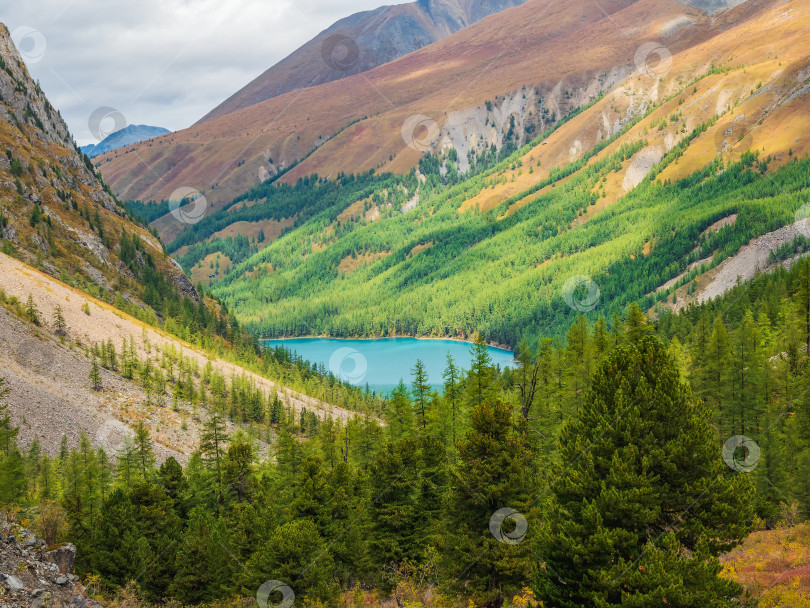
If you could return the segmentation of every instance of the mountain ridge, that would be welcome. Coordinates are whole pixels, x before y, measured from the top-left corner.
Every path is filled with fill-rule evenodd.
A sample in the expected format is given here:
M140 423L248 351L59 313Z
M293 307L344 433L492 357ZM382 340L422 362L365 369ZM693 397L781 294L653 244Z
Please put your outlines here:
M283 179L293 182L302 175L334 176L341 172L391 171L407 174L418 162L423 153L403 140L402 129L411 117L425 116L440 125L446 113L477 108L504 95L520 98L522 88L535 89L549 115L533 113L536 128L541 131L567 113L592 99L602 90L617 83L635 69L632 57L643 41L659 37L662 27L667 26L667 47L673 53L717 33L724 24L673 0L624 0L606 5L607 17L597 6L581 1L563 6L543 0L532 1L492 16L427 47L365 73L280 96L186 130L155 139L148 148L141 143L100 157L96 162L117 193L127 200L165 201L177 187L191 187L204 192L213 209L260 182L287 170ZM625 36L615 36L618 21L645 23ZM165 240L173 238L171 219L154 224ZM687 11L688 28L668 26ZM508 113L499 127L505 136L509 129ZM537 57L555 57L555 61L537 61ZM572 49L572 38L581 42ZM726 21L742 17L729 15Z
M405 4L387 5L354 14L339 20L270 68L197 121L197 125L288 92L321 84L364 72L435 42L490 15L522 3L526 0L419 0Z

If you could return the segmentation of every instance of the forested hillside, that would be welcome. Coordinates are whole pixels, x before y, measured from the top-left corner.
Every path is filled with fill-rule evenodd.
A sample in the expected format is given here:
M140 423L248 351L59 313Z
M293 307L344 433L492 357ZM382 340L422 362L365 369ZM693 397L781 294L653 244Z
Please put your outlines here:
M595 284L602 312L609 315L636 301L646 309L671 297L672 288L656 291L671 279L680 278L682 283L720 264L752 238L793 222L808 199L808 161L795 159L777 170L770 168L772 160L752 153L726 166L719 160L686 179L671 183L646 181L604 211L586 220L605 192L600 186L613 176L617 167L644 146L641 142L634 148L623 147L564 180L565 171L531 202L515 210L511 199L485 212L461 211L477 179L450 187L405 215L397 208L417 187L418 179L349 178L325 185L315 181L301 182L290 191L315 192L327 188L344 196L314 217L242 262L251 249L233 250L217 241L192 246L183 259L189 268L216 250L228 255L233 270L212 288L236 313L243 325L264 336L318 335L355 336L414 335L469 336L478 330L491 341L515 346L523 333L559 335L582 310L594 321L595 303L571 307L565 297L571 277L580 277L585 289ZM266 217L276 209L271 202L236 211L236 217ZM736 222L717 232L707 230L715 221L736 214ZM652 170L659 174L678 156L673 153ZM213 216L197 230L216 229L218 216ZM389 186L369 197L368 182ZM332 203L333 197L317 198L325 206ZM376 211L379 222L364 219ZM430 192L430 177L421 190ZM360 300L366 305L358 310L354 304Z
M156 469L152 440L142 429L129 449L115 455L92 449L87 441L54 457L17 450L8 418L3 424L2 501L34 506L35 525L54 542L67 538L78 545L77 567L96 593L122 606L171 598L188 605L241 597L277 602L292 593L303 606L376 605L389 596L412 606L525 605L538 598L547 606L588 605L597 596L616 606L622 597L634 597L644 605L681 602L685 605L749 605L761 593L764 605L810 601L800 568L784 566L780 583L766 590L752 586L749 599L737 604L746 565L765 557L749 548L729 562L722 556L754 529L793 524L810 515L810 411L807 407L810 264L804 260L789 270L760 276L718 300L648 323L638 306L608 322L600 317L593 326L580 316L561 341L548 338L520 345L518 370L492 369L482 342L474 346L474 366L463 374L448 360L443 394L430 393L417 365L410 382L354 419L315 421L265 403L257 412L257 423L279 434L269 458L258 456L256 442L244 433L226 434L222 423L237 392L206 387L215 398L198 451L184 468L171 458ZM578 554L602 574L597 581L575 567ZM620 539L604 547L591 544L606 535Z

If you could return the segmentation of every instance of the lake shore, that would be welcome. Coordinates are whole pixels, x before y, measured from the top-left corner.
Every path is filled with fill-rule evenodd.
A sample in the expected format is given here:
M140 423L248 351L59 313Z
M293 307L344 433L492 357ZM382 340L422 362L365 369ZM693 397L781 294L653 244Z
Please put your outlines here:
M467 339L456 337L396 335L377 336L369 337L340 337L323 334L321 335L309 335L274 337L256 337L260 341L282 341L312 339L318 339L341 340L349 341L399 339L406 338L420 340L435 340L440 341L445 340L473 344L475 343ZM514 349L508 345L491 342L485 344L490 347L514 353Z

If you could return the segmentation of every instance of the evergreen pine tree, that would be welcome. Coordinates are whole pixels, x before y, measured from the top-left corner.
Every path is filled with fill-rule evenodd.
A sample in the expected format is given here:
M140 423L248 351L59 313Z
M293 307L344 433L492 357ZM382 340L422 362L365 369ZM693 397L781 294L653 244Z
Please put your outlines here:
M731 346L731 341L722 318L718 315L713 325L709 340L706 358L704 387L706 402L714 412L721 435L725 437L733 436L733 412L731 394L732 353Z
M532 510L538 482L532 471L531 456L526 446L525 423L519 416L514 420L512 407L504 402L479 404L472 412L472 427L459 446L459 459L455 476L451 477L450 492L447 503L443 559L446 576L455 588L480 604L499 608L505 599L513 597L524 586L531 573L530 554L531 538L526 538L540 522ZM515 518L524 518L529 525L528 529L509 528L512 524L521 525L514 518L498 523L493 531L492 518L505 513L502 508L517 512ZM503 533L517 532L517 536L505 543Z
M67 328L62 309L58 304L54 309L53 318L54 333L58 336L65 336L67 333Z
M252 476L252 469L255 457L255 450L249 438L242 433L235 435L228 446L222 469L222 481L232 499L239 503L250 500L254 491L254 486Z
M35 325L38 326L41 324L40 315L32 296L29 292L24 309L25 315L28 320Z
M0 505L22 504L26 497L27 485L25 470L25 458L17 446L15 442L8 452L0 457Z
M408 393L407 389L402 381L393 390L389 400L385 414L389 435L392 441L397 441L404 438L413 436L416 424L414 412L412 405L408 397Z
M759 424L760 402L762 398L760 387L762 377L762 365L760 358L759 343L760 339L757 325L752 312L747 309L735 337L734 360L734 373L737 390L736 406L732 421L732 433L744 435L758 432Z
M307 520L297 520L279 526L274 532L271 538L256 551L246 565L242 576L241 589L245 595L255 596L263 583L270 579L281 581L294 590L296 601L300 600L303 604L320 600L328 605L336 599L338 590L331 575L333 568L333 559L325 541L318 532L314 522ZM278 603L278 600L271 595L267 603Z
M155 463L154 447L148 430L142 421L139 422L135 430L135 435L133 439L133 453L136 466L142 479L148 479L151 473Z
M213 412L203 426L200 443L200 451L203 456L204 461L213 472L215 476L216 492L217 499L219 503L223 503L222 468L223 470L222 462L225 449L225 445L228 439L224 417L219 412Z
M449 451L452 460L455 458L456 450L456 445L461 421L460 418L460 411L459 378L460 374L459 370L456 366L453 358L448 351L446 368L443 373L444 385L444 399L448 407L450 422L450 447Z
M517 387L520 393L520 412L525 420L529 419L538 388L538 380L540 369L538 358L538 354L529 347L528 342L524 339L519 343L516 353L516 358L520 365L516 382Z
M370 558L368 545L369 527L367 510L368 506L368 481L347 463L340 461L326 476L326 499L319 507L318 526L322 537L329 540L335 566L335 574L344 589L348 589L359 580L366 580L370 570Z
M43 454L40 461L39 472L37 483L37 498L42 502L50 501L55 499L58 487L52 459L47 454Z
M646 336L636 343L616 349L598 368L584 409L563 428L560 444L560 463L539 545L542 561L536 571L535 595L547 608L590 606L698 606L712 608L736 605L741 586L718 576L721 569L717 556L735 546L750 530L754 501L751 481L742 475L728 476L705 408L691 399L691 394L659 340Z
M798 262L799 275L798 278L799 288L798 297L799 309L803 334L803 340L805 344L806 357L810 357L810 260L805 259Z
M227 559L227 554L223 549L225 545L225 532L220 523L212 514L203 508L197 508L191 514L175 559L175 575L170 588L171 595L184 604L194 605L222 597L226 589L230 575Z
M448 468L446 462L446 451L442 442L433 435L426 434L419 437L419 471L417 503L417 510L421 521L417 525L417 538L418 546L421 550L420 558L424 559L430 549L437 547L441 535L444 529L443 513L444 503L449 481Z
M107 585L122 586L137 573L132 553L138 534L136 523L136 509L123 489L116 489L102 507L100 517L91 530L91 537L89 551L78 546L77 560L87 560L88 564L84 569L98 574Z
M0 504L5 505L13 503L20 504L25 498L27 486L25 458L18 448L16 439L20 429L12 425L11 419L5 399L10 389L4 387L6 380L0 376Z
M418 358L412 371L413 378L413 396L417 414L418 424L423 432L427 429L427 412L429 397L431 390L426 369L424 363Z
M16 439L19 432L19 428L13 426L7 404L4 402L9 390L5 385L6 383L5 378L0 377L0 455L7 455L11 453L12 448L16 446Z
M637 304L633 303L629 308L626 326L626 335L629 340L634 343L639 342L643 337L651 334L653 329L649 324L645 314Z
M95 353L92 356L92 361L89 376L90 381L92 389L96 391L100 391L102 387L100 370Z
M471 407L492 399L495 393L495 382L494 371L486 342L480 334L476 334L475 340L471 348L472 361L467 380L468 402Z
M373 562L378 570L378 584L388 591L396 582L385 576L407 559L414 560L422 553L417 541L419 517L417 498L418 476L417 445L414 439L407 438L397 442L387 443L375 454L369 468L369 478L371 502L369 511L372 524L370 539L370 551Z

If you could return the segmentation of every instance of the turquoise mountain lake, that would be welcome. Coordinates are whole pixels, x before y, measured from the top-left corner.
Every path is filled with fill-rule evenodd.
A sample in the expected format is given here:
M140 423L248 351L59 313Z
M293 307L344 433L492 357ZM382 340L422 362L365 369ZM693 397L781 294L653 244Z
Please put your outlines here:
M269 348L281 346L301 356L304 360L321 365L336 376L353 385L365 387L367 383L370 389L379 393L389 393L402 379L409 387L412 379L411 371L419 358L425 365L431 385L440 390L443 383L442 375L446 367L448 353L452 356L457 367L468 370L471 363L471 343L453 340L442 340L407 338L391 338L356 340L320 338L292 338L277 340L266 340L262 343ZM487 348L494 365L502 367L512 366L514 356L511 351L492 347Z

